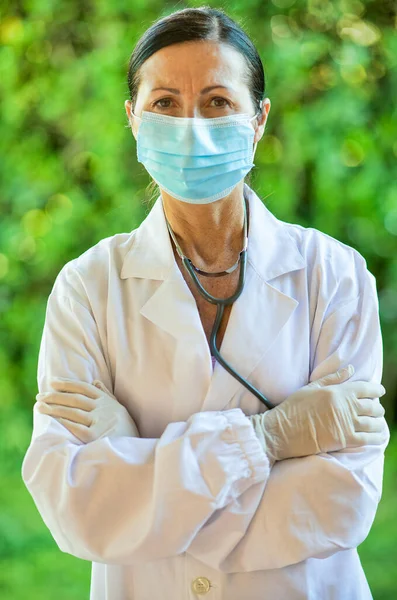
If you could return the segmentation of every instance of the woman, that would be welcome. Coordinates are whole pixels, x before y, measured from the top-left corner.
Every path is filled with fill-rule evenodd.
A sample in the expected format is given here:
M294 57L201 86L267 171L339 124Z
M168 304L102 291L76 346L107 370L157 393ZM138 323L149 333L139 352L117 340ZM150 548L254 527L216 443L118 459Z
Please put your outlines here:
M309 599L367 600L372 597L356 549L369 533L381 495L384 451L390 437L381 403L382 345L375 280L358 251L314 229L286 223L275 218L244 180L253 165L253 158L268 117L270 102L264 95L264 73L257 51L242 29L221 11L205 7L181 10L157 21L142 35L130 59L128 81L131 98L124 106L138 149L138 158L159 186L160 196L138 229L108 237L62 267L49 298L40 349L33 435L22 466L23 479L60 550L92 562L91 600L182 600L204 596L212 600ZM243 291L222 311L200 290L222 299L235 295L246 267Z

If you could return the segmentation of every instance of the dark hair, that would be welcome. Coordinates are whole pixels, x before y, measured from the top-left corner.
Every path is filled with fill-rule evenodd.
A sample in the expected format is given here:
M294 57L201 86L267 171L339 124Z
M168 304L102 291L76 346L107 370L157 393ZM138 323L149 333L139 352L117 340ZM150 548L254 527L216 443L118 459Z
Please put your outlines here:
M228 44L238 51L245 57L248 68L244 76L245 83L249 89L254 108L259 111L261 107L260 103L265 97L265 77L262 61L253 43L237 22L232 19L224 11L206 6L196 8L185 8L158 19L147 29L138 41L129 59L127 81L132 107L134 111L140 80L140 67L149 57L159 50L170 45L193 40L209 40ZM147 189L156 190L157 184L152 180ZM251 177L251 170L246 177L248 185L250 185Z

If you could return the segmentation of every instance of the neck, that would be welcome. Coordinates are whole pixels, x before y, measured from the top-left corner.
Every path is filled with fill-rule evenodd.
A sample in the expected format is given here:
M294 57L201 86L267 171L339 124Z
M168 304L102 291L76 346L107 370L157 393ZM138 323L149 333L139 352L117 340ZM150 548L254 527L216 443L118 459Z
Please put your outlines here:
M182 251L196 266L214 270L217 265L228 269L236 260L243 247L244 239L244 211L243 182L241 182L229 195L215 202L207 204L191 204L177 200L163 191L161 192L165 214L176 239Z

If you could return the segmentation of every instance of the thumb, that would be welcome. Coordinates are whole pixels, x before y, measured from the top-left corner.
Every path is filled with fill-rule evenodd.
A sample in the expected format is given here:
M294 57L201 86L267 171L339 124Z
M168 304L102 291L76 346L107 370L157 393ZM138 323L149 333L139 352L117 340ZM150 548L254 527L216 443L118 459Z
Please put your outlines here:
M309 385L313 387L324 387L328 385L334 385L342 382L350 378L354 374L355 370L354 366L350 363L348 366L337 371L333 373L329 374L310 383Z
M106 387L104 383L100 380L95 379L93 382L93 385L102 391L109 396L114 397L112 398L116 399L113 393Z
M108 391L107 390L104 384L99 380L95 379L93 382L93 385L98 388L104 391Z

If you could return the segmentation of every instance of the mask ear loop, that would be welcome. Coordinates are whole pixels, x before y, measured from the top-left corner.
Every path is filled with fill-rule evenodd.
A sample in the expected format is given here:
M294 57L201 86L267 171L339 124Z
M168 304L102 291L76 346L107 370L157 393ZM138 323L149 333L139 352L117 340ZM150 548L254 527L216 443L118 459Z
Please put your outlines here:
M130 116L128 119L128 122L130 122L126 125L124 126L130 128L132 127L132 120ZM141 118L132 111L131 110L131 114L137 119L142 120Z
M140 120L142 120L141 117L140 117L137 115L132 111L131 110L131 114L136 118Z
M251 122L254 118L258 118L258 115L262 114L263 102L263 100L261 100L260 103L260 107L258 111L256 113L250 120ZM256 147L258 143L257 141L254 145L253 150L253 154L252 161L254 160L254 156L256 151Z
M252 120L259 117L257 116L261 114L262 114L263 101L261 99L260 103L260 107L253 117L249 120Z

